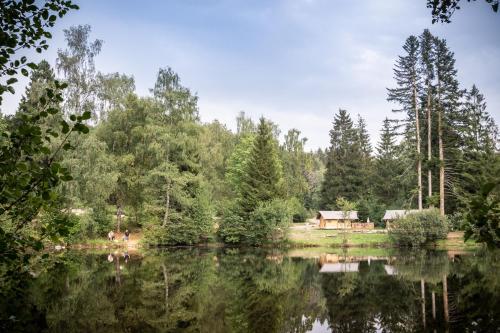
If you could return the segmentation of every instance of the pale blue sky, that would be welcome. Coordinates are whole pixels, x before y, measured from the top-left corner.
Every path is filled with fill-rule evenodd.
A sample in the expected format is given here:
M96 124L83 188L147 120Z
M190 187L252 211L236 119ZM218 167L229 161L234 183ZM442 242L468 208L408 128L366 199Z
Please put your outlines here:
M54 65L57 48L65 48L62 29L76 24L89 24L93 27L92 38L104 39L103 50L96 60L97 69L103 72L120 72L134 76L138 93L145 96L153 85L158 68L170 66L180 74L183 84L198 94L201 119L206 122L217 118L234 130L236 114L242 109L255 119L262 115L278 123L283 131L296 127L309 139L308 148L327 147L333 114L341 107L346 109L354 116L359 113L367 120L369 131L375 144L383 118L391 115L392 105L386 101L386 88L394 86L392 68L406 38L411 34L419 35L426 27L435 35L446 38L456 57L459 80L465 89L475 83L486 97L489 112L500 122L500 72L498 67L500 56L500 14L494 14L483 1L462 4L463 9L455 14L451 24L433 24L424 0L333 1L329 0L263 0L257 1L233 0L107 1L87 0L77 2L82 9L71 13L57 24L51 47L43 56ZM2 112L12 113L19 96L8 98ZM22 82L16 87L18 92L23 92Z

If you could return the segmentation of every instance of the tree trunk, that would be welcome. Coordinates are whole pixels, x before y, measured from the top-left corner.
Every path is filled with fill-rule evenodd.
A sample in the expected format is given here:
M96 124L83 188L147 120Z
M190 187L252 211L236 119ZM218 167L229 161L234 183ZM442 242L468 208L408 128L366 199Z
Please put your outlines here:
M169 178L167 181L167 191L166 196L165 211L163 219L162 227L164 227L167 225L169 216L170 195L170 192L171 182Z
M425 329L426 325L425 302L425 282L423 278L421 280L421 295L422 313L422 321L424 329Z
M169 311L168 310L168 302L169 294L168 279L168 275L166 267L163 263L162 266L164 280L165 296L165 312Z
M417 99L417 93L415 84L415 80L414 78L413 87L413 98L415 113L416 134L417 166L418 188L418 208L420 211L423 209L422 196L422 171L421 154L421 150L420 146L421 146L420 132L419 115Z
M117 233L120 233L121 219L121 206L118 206L117 212L116 216L117 214Z
M440 111L438 115L439 137L439 149L440 171L439 185L440 195L440 215L444 217L445 215L445 186L444 182L445 178L444 159L444 151L442 135L442 115Z
M450 322L449 321L449 315L448 300L447 283L447 279L446 275L443 275L442 281L443 285L443 300L444 318L446 323Z
M431 107L431 103L430 88L428 84L427 103L427 124L428 148L427 146L428 154L428 197L431 198L432 196L432 171L431 167L432 153L432 128ZM429 205L432 207L432 204Z
M443 114L441 105L440 80L438 76L438 135L439 157L439 184L440 206L440 214L443 218L445 215L445 187L444 189L445 173L444 151L443 142L443 129L442 118Z
M115 280L117 284L121 285L121 272L119 259L119 255L116 256L115 265Z
M432 311L433 319L436 320L436 304L435 297L435 293L433 290L432 295Z

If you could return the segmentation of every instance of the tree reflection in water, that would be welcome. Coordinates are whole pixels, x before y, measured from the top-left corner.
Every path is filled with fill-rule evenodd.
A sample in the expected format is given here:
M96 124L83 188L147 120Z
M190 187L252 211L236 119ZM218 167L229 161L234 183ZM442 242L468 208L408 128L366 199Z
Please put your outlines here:
M0 319L1 331L12 332L305 332L320 329L338 332L412 332L425 330L432 331L495 331L500 325L500 303L499 252L488 252L449 258L446 252L431 252L393 253L381 258L357 257L326 255L316 258L291 257L284 253L231 249L211 251L192 248L139 254L122 254L69 252L53 255L42 265L34 265L32 274L17 275L1 270Z

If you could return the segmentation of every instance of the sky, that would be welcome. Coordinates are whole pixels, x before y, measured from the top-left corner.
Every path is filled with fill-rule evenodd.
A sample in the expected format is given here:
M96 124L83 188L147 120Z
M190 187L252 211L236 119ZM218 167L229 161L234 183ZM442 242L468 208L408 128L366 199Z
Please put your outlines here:
M299 129L308 140L306 147L310 149L329 147L329 135L334 115L340 108L348 110L355 119L359 113L366 121L373 145L378 141L380 128L385 117L397 117L391 110L397 106L387 101L387 88L395 86L392 69L407 36L421 34L426 27L435 35L446 39L455 56L460 88L469 88L475 83L486 98L489 113L500 123L500 14L495 14L484 1L461 4L462 9L453 15L451 24L432 24L430 10L426 8L424 0L373 0L369 1L327 0L173 0L163 1L75 0L81 10L71 12L56 24L49 50L41 56L54 65L58 49L65 49L63 29L73 25L88 24L92 27L91 39L104 40L102 51L96 59L96 69L104 73L118 72L134 76L137 94L145 96L153 86L159 68L169 66L180 75L182 84L198 94L200 115L203 123L217 119L234 131L238 112L243 111L255 120L263 116L279 124L282 134L292 128ZM5 97L2 113L13 113L27 81L21 79L16 87L17 95ZM42 60L36 53L34 59Z

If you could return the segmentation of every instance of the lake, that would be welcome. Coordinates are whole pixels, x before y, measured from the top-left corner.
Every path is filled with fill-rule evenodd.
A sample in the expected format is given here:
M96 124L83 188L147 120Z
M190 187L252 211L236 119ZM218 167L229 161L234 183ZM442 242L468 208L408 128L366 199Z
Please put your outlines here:
M2 330L6 332L268 332L460 332L464 331L500 332L500 252L457 253L432 251L400 252L385 250L375 251L358 249L353 252L314 249L292 250L287 252L250 249L215 249L185 248L126 253L122 251L103 252L65 251L51 254L44 264L35 266L32 275L3 280L0 304Z

